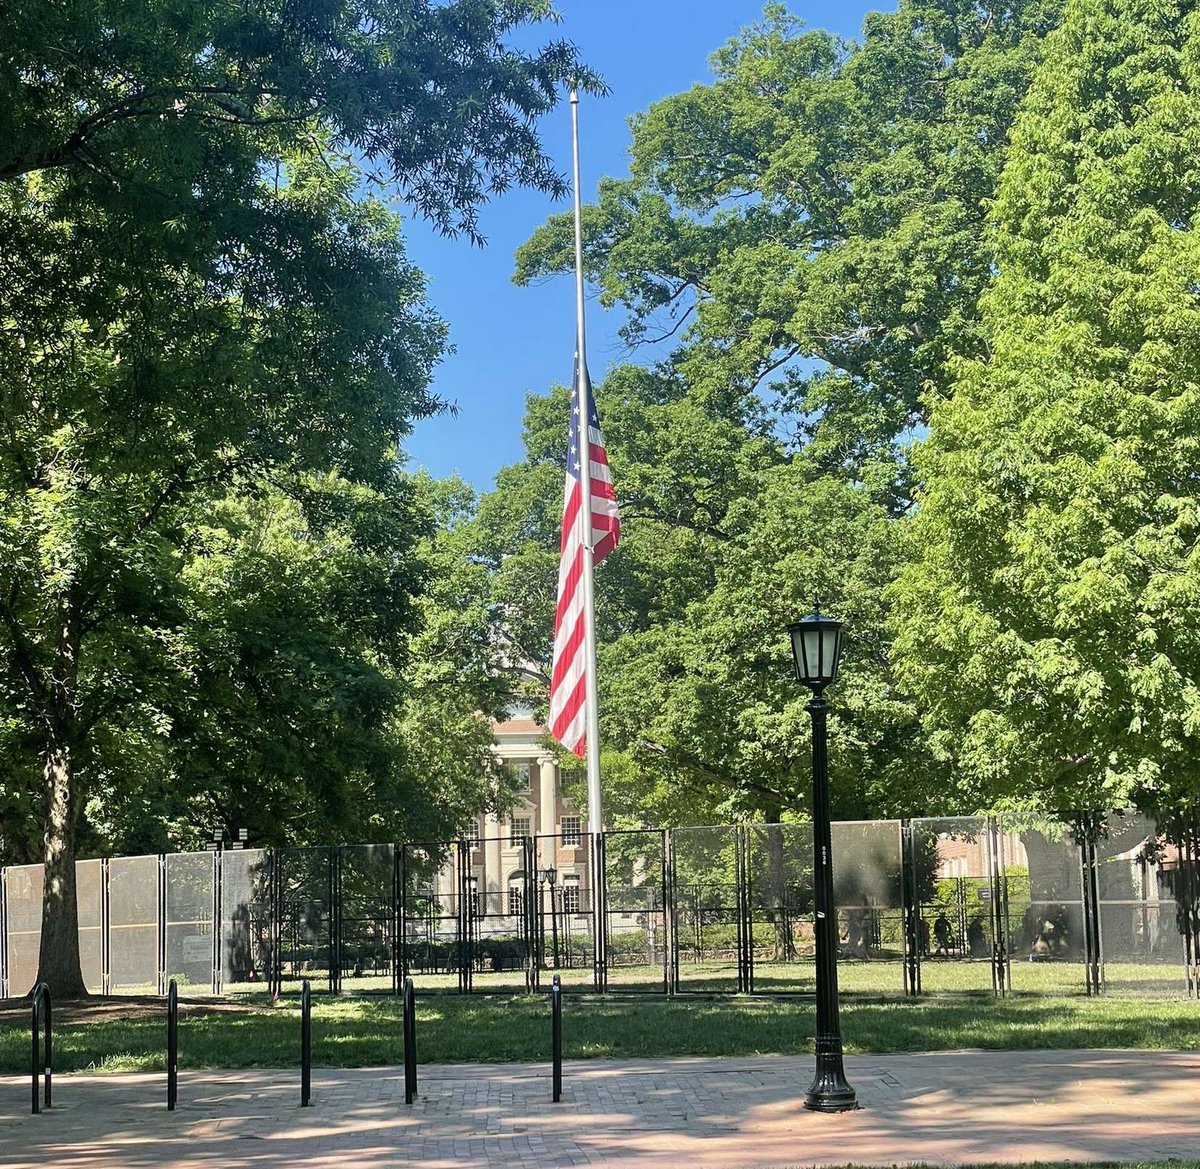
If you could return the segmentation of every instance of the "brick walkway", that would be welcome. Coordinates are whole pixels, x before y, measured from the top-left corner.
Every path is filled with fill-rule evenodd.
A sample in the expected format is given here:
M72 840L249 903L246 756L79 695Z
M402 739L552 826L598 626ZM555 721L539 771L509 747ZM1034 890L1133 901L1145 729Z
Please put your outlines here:
M179 1109L167 1114L163 1075L77 1075L57 1077L53 1111L29 1115L29 1078L0 1077L0 1164L7 1169L137 1169L154 1166L220 1166L224 1169L286 1169L293 1166L363 1169L403 1164L428 1169L499 1166L509 1169L601 1165L633 1169L771 1169L784 1166L1050 1160L1136 1160L1200 1157L1200 1053L1108 1052L945 1053L847 1058L847 1072L865 1108L853 1114L815 1115L799 1106L813 1070L811 1057L706 1060L590 1061L566 1065L563 1103L552 1105L546 1065L447 1066L423 1068L419 1101L408 1109L398 1069L314 1072L314 1108L299 1110L298 1075L277 1071L191 1072L181 1075Z

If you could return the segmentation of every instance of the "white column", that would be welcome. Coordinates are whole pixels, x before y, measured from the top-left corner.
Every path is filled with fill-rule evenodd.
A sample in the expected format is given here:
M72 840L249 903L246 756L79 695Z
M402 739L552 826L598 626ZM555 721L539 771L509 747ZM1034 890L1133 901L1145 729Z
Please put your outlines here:
M488 813L485 822L485 835L487 839L484 848L484 882L487 893L502 889L503 885L503 868L501 854L504 825L494 814ZM489 907L495 907L495 901L488 901Z
M539 809L537 832L542 835L554 835L557 831L557 812L556 767L553 757L543 757L538 758L539 772L538 805ZM553 846L546 845L547 851Z

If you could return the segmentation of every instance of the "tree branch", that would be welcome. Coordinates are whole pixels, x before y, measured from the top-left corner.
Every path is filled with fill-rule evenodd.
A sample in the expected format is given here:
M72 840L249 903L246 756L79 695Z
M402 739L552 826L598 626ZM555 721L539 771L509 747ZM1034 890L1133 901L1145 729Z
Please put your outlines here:
M314 96L312 109L297 113L256 115L252 105L263 98L281 95L281 91L265 87L252 88L248 91L233 85L212 86L194 85L137 89L120 100L95 112L82 120L63 141L32 156L0 163L0 181L16 178L28 173L65 166L82 161L94 166L97 161L86 153L90 140L106 129L121 122L144 117L160 117L167 113L180 117L190 114L208 120L257 127L283 123L294 123L306 121L321 104ZM210 97L221 114L190 103L178 108L178 102L189 103Z

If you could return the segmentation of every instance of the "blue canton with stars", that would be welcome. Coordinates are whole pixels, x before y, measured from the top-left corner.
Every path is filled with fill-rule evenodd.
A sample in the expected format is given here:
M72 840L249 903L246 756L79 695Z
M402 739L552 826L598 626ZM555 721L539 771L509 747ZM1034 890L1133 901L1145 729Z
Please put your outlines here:
M569 432L568 469L574 478L579 479L581 475L580 456L579 396L577 386L573 398ZM585 368L583 380L587 403L590 427L599 431L600 425L589 378Z

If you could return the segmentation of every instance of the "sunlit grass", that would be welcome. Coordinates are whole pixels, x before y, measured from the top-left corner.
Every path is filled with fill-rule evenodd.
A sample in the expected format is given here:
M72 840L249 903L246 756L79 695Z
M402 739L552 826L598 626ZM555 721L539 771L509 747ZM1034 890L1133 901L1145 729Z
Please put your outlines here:
M848 1053L978 1049L1089 1048L1200 1049L1200 1008L1192 1001L1017 997L881 1002L846 1000L840 1013ZM804 1000L595 998L570 996L564 1005L564 1046L567 1059L808 1053L814 1028L813 1006ZM422 998L417 1014L421 1062L492 1062L545 1060L549 1056L550 1020L547 996L442 996ZM297 1067L299 1059L299 1008L293 996L274 1004L264 997L246 1000L244 1011L201 1014L186 1008L180 1023L181 1067ZM395 1066L402 1060L400 1003L392 997L315 999L312 1055L317 1066ZM55 1025L55 1070L162 1070L165 1050L165 1013L160 1017ZM28 1070L29 1028L22 1013L0 1029L0 1073Z

